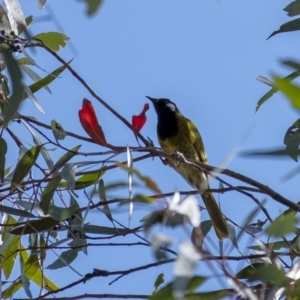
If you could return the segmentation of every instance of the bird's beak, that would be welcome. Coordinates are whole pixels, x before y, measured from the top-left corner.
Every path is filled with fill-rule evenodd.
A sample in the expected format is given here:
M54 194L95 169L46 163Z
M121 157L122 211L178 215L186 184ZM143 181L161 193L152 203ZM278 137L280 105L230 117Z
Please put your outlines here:
M152 98L148 96L145 97L148 98L153 104L154 106L156 104L158 100L154 98Z

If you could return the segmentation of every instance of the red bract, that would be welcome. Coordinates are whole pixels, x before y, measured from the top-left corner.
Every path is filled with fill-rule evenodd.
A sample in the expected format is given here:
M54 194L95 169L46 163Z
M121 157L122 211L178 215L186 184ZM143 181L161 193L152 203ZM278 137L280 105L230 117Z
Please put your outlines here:
M138 115L133 115L132 118L132 127L136 136L142 128L146 122L147 121L146 112L149 108L149 104L147 102L144 106L143 111Z
M79 114L79 118L82 126L87 133L92 139L95 142L103 146L106 146L107 144L104 134L101 127L98 122L95 112L94 108L89 100L85 99L83 99L82 109L78 112Z

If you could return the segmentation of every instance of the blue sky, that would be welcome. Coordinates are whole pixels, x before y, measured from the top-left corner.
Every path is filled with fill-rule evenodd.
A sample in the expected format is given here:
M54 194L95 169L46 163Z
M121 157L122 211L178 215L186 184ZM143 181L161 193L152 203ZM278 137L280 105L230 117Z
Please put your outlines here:
M140 112L147 101L146 96L168 98L175 102L183 114L194 121L202 135L210 164L218 166L233 148L240 144L246 133L248 138L242 145L242 150L275 148L281 146L286 129L298 118L299 113L292 108L282 95L277 94L255 114L257 100L270 89L255 79L260 75L269 77L273 74L286 75L292 71L282 67L279 60L297 57L299 50L299 32L280 34L266 40L268 36L282 24L290 20L282 10L290 1L275 2L270 0L257 3L249 1L201 1L197 0L183 1L106 1L97 15L89 19L84 12L84 5L76 1L64 1L52 0L51 7L65 34L71 38L70 43L58 53L67 61L73 57L72 66L103 99L130 121L132 115ZM137 145L134 136L121 122L89 95L83 87L67 70L51 85L52 95L44 91L38 92L37 97L46 112L45 116L40 114L29 100L23 105L21 113L33 116L49 124L53 118L67 130L86 136L79 123L78 114L84 97L92 101L108 142L117 145ZM299 182L297 177L285 182L281 177L298 165L290 158L265 159L236 157L229 163L228 168L262 182L293 201L298 201L299 197L294 187ZM90 272L94 267L111 271L129 268L152 261L150 249L124 249L120 256L119 249L99 248L89 249L89 257L81 256L74 266L83 274ZM155 277L162 270L170 281L172 265L164 268L139 273L125 277L110 287L105 280L94 280L77 288L83 293L101 283L101 289L94 292L151 293ZM134 164L136 168L156 181L164 192L190 189L186 182L171 169L162 165L159 159ZM232 192L219 196L223 212L240 225L254 206L253 202L237 193ZM32 34L48 31L60 31L53 19L46 19L49 10L38 10L34 1L22 0L21 3L25 16L33 14L36 19L30 28ZM32 55L40 67L50 72L59 66L59 62L38 48ZM156 115L152 107L147 113L148 120L141 133L150 138L158 145L156 137ZM61 286L79 278L70 270L64 269L62 273L50 272L48 277L58 279ZM286 208L268 199L267 206L273 218ZM152 209L142 207L133 213L132 226L138 226L140 218ZM105 182L113 183L116 175L126 181L127 174L122 171L104 175ZM104 216L91 215L91 219L99 225L107 223ZM63 144L70 148L78 144L74 139L67 137ZM81 149L87 151L101 151L99 147L88 144ZM17 160L17 150L10 150L8 161ZM216 240L211 232L211 249L217 249ZM127 215L118 212L116 216L126 223ZM58 159L62 155L53 151L53 160ZM207 289L216 288L211 280L207 285ZM180 239L188 239L188 235L181 232ZM218 182L213 180L212 187L218 187ZM122 190L120 194L127 196L126 190ZM165 231L176 236L176 231ZM226 287L226 281L222 281L220 285ZM121 160L127 158L123 155L117 158ZM261 201L265 196L257 195ZM226 178L230 182L236 184L232 179ZM208 217L204 211L203 220ZM27 142L31 143L29 136Z

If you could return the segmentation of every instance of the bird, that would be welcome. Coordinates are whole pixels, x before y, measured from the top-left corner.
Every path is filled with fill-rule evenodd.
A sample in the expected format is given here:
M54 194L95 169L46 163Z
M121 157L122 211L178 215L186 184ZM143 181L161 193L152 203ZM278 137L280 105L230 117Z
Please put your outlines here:
M194 123L183 115L178 108L175 103L165 98L160 98L158 99L146 96L153 104L155 110L157 115L157 135L159 143L162 149L171 150L182 154L185 158L197 161L206 164L208 163L204 145L200 134ZM212 193L207 191L209 188L208 175L196 167L188 163L178 161L175 156L165 158L165 162L175 170L186 180L189 185L198 190L202 198L210 217L216 234L219 240L222 240L229 237L229 232L227 224Z

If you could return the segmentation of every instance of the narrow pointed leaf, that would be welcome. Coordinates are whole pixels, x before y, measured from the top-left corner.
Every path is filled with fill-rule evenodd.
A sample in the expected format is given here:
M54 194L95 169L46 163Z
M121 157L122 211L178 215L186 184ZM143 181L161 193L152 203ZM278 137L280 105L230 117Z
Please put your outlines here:
M40 205L44 213L44 214L48 214L49 210L49 207L52 200L54 194L61 180L62 179L60 175L57 176L51 179L43 191L41 198Z
M16 262L16 257L18 253L17 251L19 246L19 237L17 236L12 236L9 232L5 232L2 237L4 242L1 246L1 253L0 251L2 258L2 266L3 274L7 280L10 276L12 272ZM5 225L15 224L16 220L10 216L6 219ZM9 241L8 243L6 242Z
M105 202L107 201L106 196L104 183L102 179L100 179L98 187L99 197L100 202ZM108 205L106 204L104 205L103 206L103 211L107 218L111 221L112 221L112 215Z
M80 149L81 145L78 145L73 148L68 152L65 153L54 165L52 170L57 170L64 166L71 158L75 156L79 149Z
M71 205L71 206L66 208L60 207L58 207L54 205L50 205L48 213L54 220L60 221L68 219L74 215L77 211L78 210L77 205Z
M104 226L100 226L94 225L84 224L84 225L81 230L78 226L72 226L72 229L77 229L82 231L85 233L97 234L110 235L121 235L126 234L130 232L128 229L120 228L108 227Z
M25 269L23 257L22 255L19 255L20 267L21 279L23 286L23 288L25 292L29 299L32 299L32 295L29 287L30 285L30 283L27 277L26 278L24 267Z
M78 254L78 250L68 250L63 252L62 252L58 259L48 266L47 265L46 269L55 270L60 268L65 267L69 265L77 258Z
M296 226L299 222L299 219L295 217L293 213L289 213L291 214L282 215L278 218L273 221L266 229L265 232L270 235L272 235L278 237L285 236L285 235L293 232L296 230Z
M26 73L34 82L37 82L41 80L43 78L40 75L35 72L29 67L25 64L29 64L26 62L30 62L30 59L28 58L23 58L23 60L18 60L18 62L22 71ZM44 87L44 89L46 89L50 94L52 93L50 89L46 84ZM32 64L32 63L33 62L29 63Z
M157 277L155 281L154 287L154 291L155 293L158 289L160 285L164 283L164 274L162 273L160 273Z
M42 113L45 114L45 111L44 110L33 93L32 92L30 88L25 84L23 84L24 94L25 95L26 95L24 99L28 97L30 99L31 99L36 108Z
M273 94L277 93L278 92L278 88L277 87L273 87L264 95L261 98L258 102L256 108L256 113L264 103L273 96ZM300 76L300 70L298 70L294 72L283 78L289 81L291 81L296 78Z
M3 183L5 174L5 158L7 151L7 144L5 140L1 137L0 138L0 183Z
M83 189L97 183L99 179L104 173L105 172L101 172L97 171L97 172L86 174L75 180L75 184L74 189L75 190ZM66 187L68 186L67 182L61 182L60 185L60 187Z
M25 177L31 169L37 158L40 152L41 148L41 146L36 146L27 151L23 156L16 167L13 177L10 190L12 193L15 188L15 184L20 184Z
M49 153L40 139L37 133L36 132L26 121L22 120L21 120L23 124L24 124L31 134L33 138L33 140L36 146L42 146L41 151L41 153L49 169L52 169L54 165L53 161Z
M274 31L267 39L268 39L277 34L280 33L295 31L300 30L300 18L298 18L283 24L283 25L280 26L279 30Z
M6 213L12 215L20 216L25 217L33 217L34 215L29 212L25 210L17 209L12 207L1 205L0 206L0 212Z
M296 109L300 110L300 102L299 98L300 92L300 87L296 85L285 79L281 78L277 76L274 76L273 78L277 88L289 99L291 103Z
M59 221L55 220L54 219L50 217L46 217L38 220L32 220L27 222L26 225L22 225L11 230L10 231L12 234L19 235L35 233L44 231L52 229L53 227L59 223Z
M32 93L34 93L43 88L49 84L59 76L66 68L66 66L64 65L55 70L51 73L42 79L29 86L30 90L31 88ZM71 62L70 60L69 64Z
M297 162L298 160L297 155L298 157L298 151L300 143L300 119L297 120L297 121L292 124L292 126L290 126L286 132L284 139L284 143L286 146L286 150L291 157Z
M12 119L17 112L21 103L22 99L23 91L22 78L22 74L21 72L18 64L10 52L6 51L2 51L2 54L8 71L11 78L12 86L12 93L9 98L8 101L9 104L4 106L3 119L3 123L4 127L6 127L11 119Z

